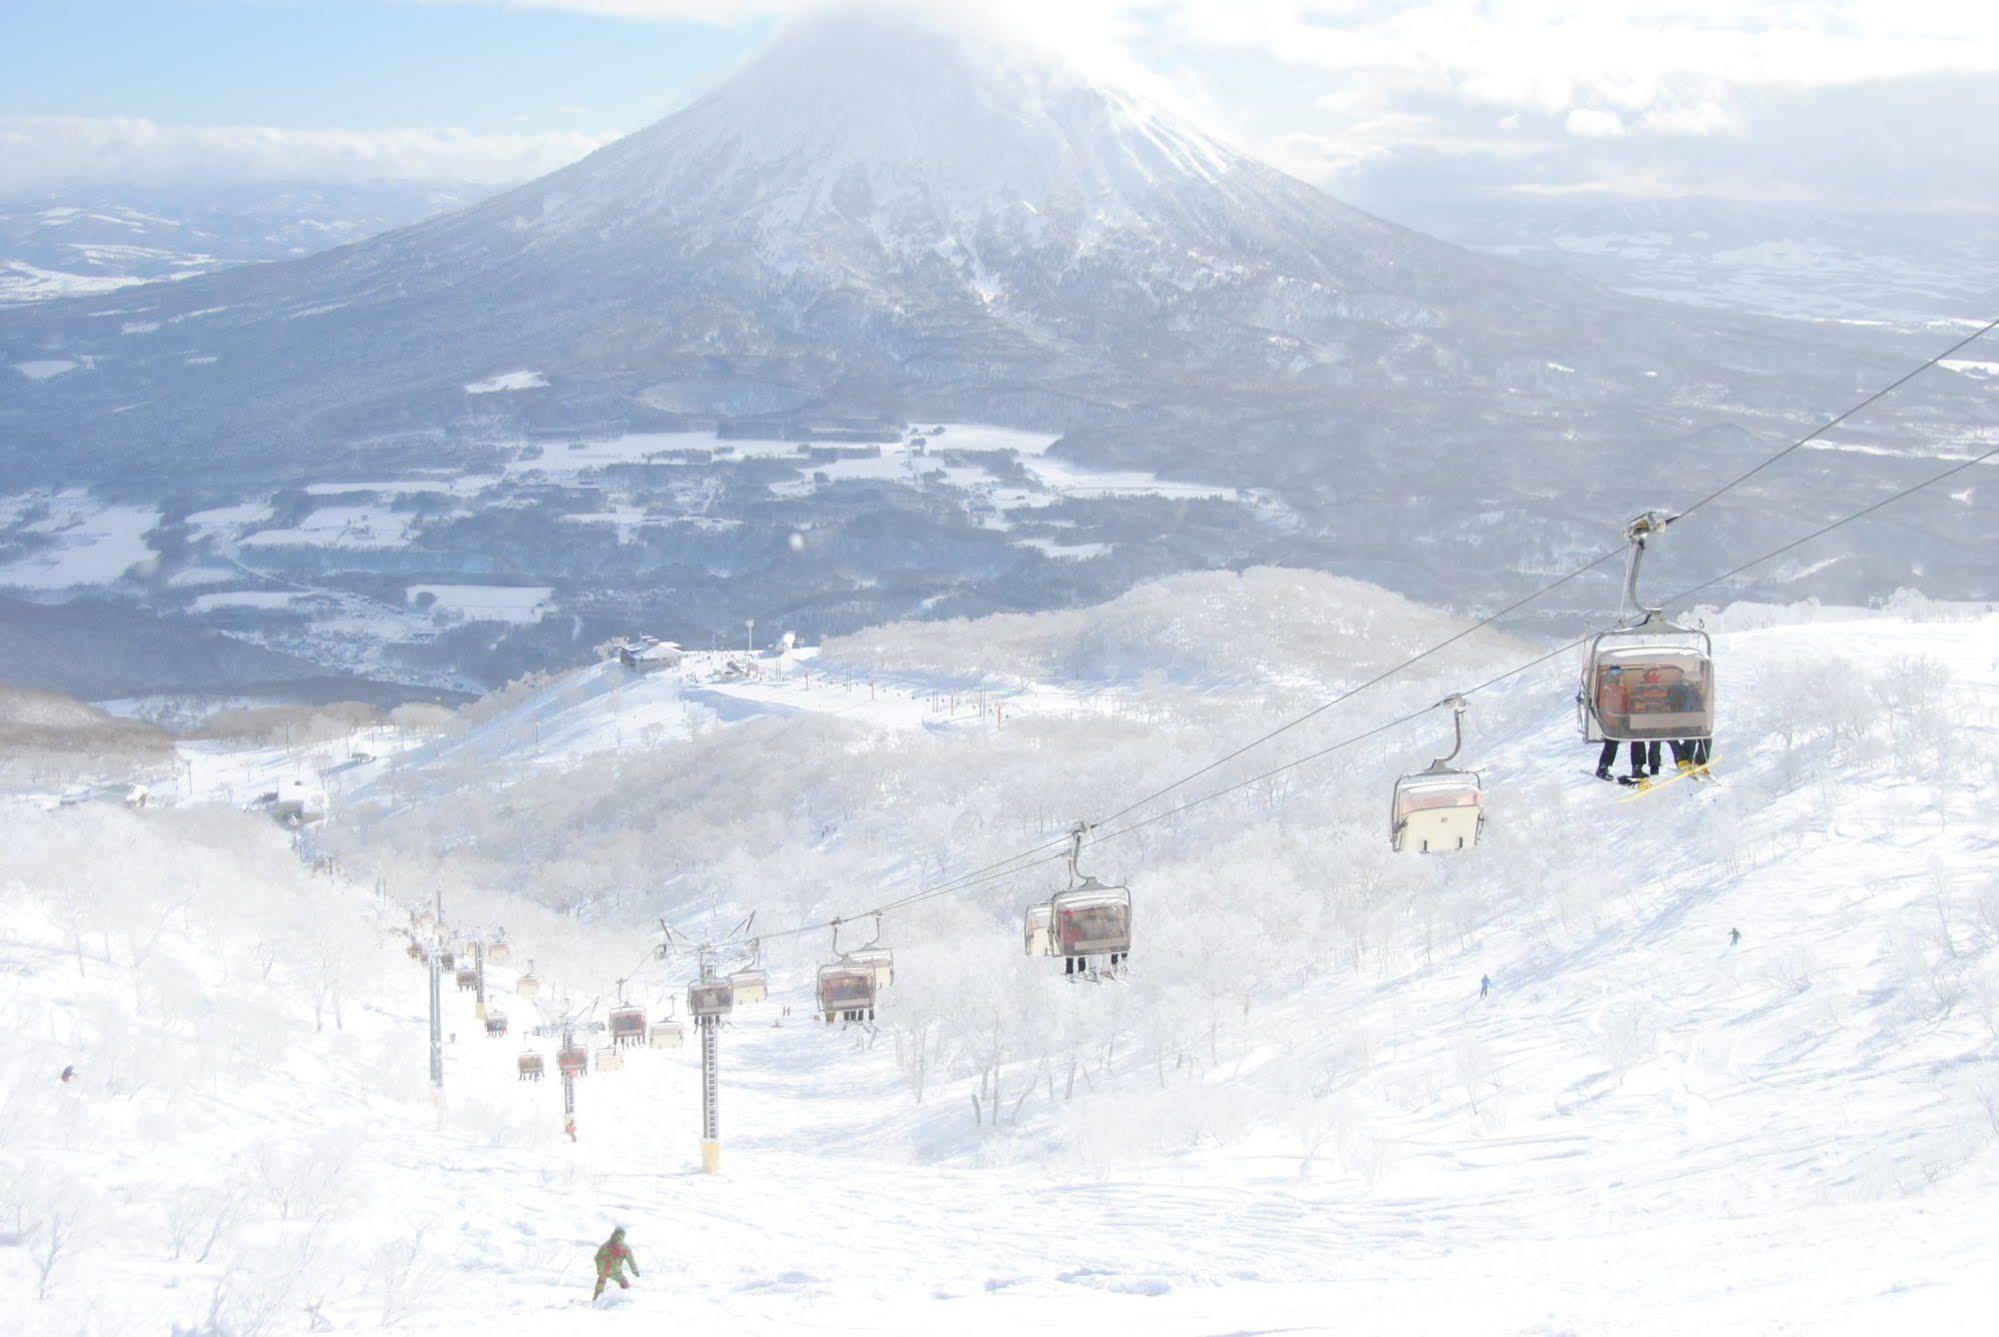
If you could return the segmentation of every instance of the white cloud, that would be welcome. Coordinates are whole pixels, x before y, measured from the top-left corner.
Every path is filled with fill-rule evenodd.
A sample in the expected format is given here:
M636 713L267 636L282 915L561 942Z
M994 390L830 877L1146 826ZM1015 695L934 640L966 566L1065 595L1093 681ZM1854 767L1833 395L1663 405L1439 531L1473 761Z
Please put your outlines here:
M450 128L422 128L384 131L298 130L261 126L164 124L146 118L55 116L0 118L0 189L29 189L62 184L269 180L448 180L498 184L533 177L569 163L616 137L614 133L569 132L493 134Z
M1884 0L1605 0L1578 6L1570 0L1421 0L1400 4L1358 4L1350 0L1172 0L1159 6L1168 28L1188 42L1259 49L1285 62L1368 78L1391 74L1477 102L1551 112L1601 102L1626 112L1643 111L1667 101L1693 106L1728 88L1825 87L1943 72L1999 71L1999 5L1894 3Z
M1589 138L1606 138L1620 136L1625 132L1624 122L1617 112L1596 108L1578 108L1568 111L1563 127L1569 134Z

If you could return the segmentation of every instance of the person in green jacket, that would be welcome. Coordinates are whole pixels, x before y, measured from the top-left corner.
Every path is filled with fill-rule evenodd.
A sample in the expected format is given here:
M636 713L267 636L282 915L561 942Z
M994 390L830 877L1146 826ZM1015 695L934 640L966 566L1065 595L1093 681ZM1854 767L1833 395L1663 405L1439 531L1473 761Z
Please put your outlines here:
M597 1279L592 1301L601 1296L607 1281L615 1280L621 1289L630 1289L623 1275L623 1268L630 1266L634 1278L640 1275L631 1251L625 1243L626 1229L622 1226L617 1226L607 1241L595 1253Z

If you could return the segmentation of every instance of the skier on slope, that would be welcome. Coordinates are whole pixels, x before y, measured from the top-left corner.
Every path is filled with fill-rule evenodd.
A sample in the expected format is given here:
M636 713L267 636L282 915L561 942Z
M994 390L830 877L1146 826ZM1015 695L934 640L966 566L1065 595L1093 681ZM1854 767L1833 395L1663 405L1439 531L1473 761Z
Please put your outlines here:
M625 1241L626 1229L622 1226L617 1226L607 1241L595 1253L597 1279L592 1302L601 1296L608 1280L615 1280L621 1289L630 1289L623 1275L623 1268L630 1266L634 1278L640 1275L633 1256Z

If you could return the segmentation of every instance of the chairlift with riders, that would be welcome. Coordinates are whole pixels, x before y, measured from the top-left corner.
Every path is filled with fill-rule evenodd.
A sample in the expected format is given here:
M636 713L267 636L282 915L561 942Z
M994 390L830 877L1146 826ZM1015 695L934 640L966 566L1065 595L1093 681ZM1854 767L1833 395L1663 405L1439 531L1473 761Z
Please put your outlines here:
M1651 510L1629 522L1625 531L1630 550L1618 625L1593 637L1581 671L1577 697L1578 720L1587 742L1648 742L1711 739L1715 720L1715 682L1711 638L1706 631L1672 622L1658 606L1643 605L1637 589L1648 540L1661 533L1676 518Z
M1132 900L1129 888L1122 884L1108 885L1079 869L1080 851L1091 827L1079 821L1071 833L1071 847L1067 857L1069 885L1048 900L1048 954L1065 958L1065 978L1121 978L1127 969L1132 939ZM1034 938L1034 909L1029 909L1029 946ZM1106 959L1103 967L1092 966L1091 960L1100 957Z
M874 963L854 960L851 954L841 952L838 945L840 919L831 924L834 960L819 967L816 991L818 1010L829 1025L836 1020L851 1022L872 1021L880 985L880 975Z
M613 1049L644 1042L647 1032L647 1018L643 1008L627 1002L624 997L626 980L620 979L617 983L619 1002L609 1011L607 1026L610 1043Z

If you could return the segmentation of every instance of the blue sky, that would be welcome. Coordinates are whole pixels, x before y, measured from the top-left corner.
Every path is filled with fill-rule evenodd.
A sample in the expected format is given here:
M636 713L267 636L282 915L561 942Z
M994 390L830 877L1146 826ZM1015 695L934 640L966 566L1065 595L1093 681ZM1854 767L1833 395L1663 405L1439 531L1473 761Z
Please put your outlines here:
M1770 201L1954 209L1998 207L1999 0L1079 0L871 0L936 9L1004 10L1031 38L1108 77L1159 97L1245 149L1371 208L1417 196L1595 194L1624 199L1699 194ZM791 14L829 0L0 0L0 194L58 187L195 181L379 179L504 182L541 174L669 113L725 74Z
M0 117L141 116L166 123L253 124L290 128L376 130L445 125L488 131L579 125L631 128L655 120L684 102L690 90L736 61L766 37L777 21L766 14L731 24L653 21L560 10L376 0L0 0Z

